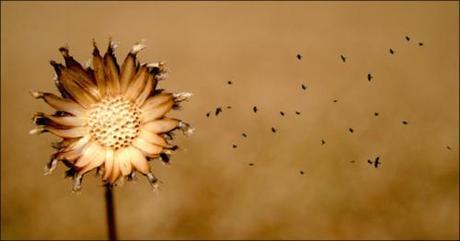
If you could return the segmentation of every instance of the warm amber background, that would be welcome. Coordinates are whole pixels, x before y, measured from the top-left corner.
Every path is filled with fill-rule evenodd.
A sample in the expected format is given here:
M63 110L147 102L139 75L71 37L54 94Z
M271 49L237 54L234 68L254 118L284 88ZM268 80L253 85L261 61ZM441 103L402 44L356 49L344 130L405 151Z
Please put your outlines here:
M183 150L175 154L170 169L156 162L153 169L163 182L161 196L154 196L144 177L115 190L119 235L124 239L408 239L459 238L459 124L459 18L458 3L340 2L111 2L98 3L82 2L48 3L1 2L1 36L1 122L1 239L105 239L106 235L103 191L92 174L85 179L83 192L79 195L72 194L70 180L64 180L62 165L50 176L43 176L43 168L51 152L50 142L57 139L49 135L29 136L28 132L33 126L30 120L32 112L52 110L44 104L30 97L28 91L32 89L55 91L48 59L61 59L57 48L68 43L74 56L82 62L90 58L92 37L104 46L109 35L121 43L116 56L123 57L135 41L145 37L150 47L139 55L142 61L166 60L169 65L170 78L160 85L172 91L188 90L195 94L193 101L185 104L182 112L172 114L192 122L198 130L190 139L178 134ZM219 105L232 105L233 109L224 111L218 118L205 118L205 113ZM367 164L366 160L380 154L383 165L377 170ZM375 81L368 83L365 76L370 70L375 76ZM350 58L345 65L338 59L341 52ZM255 103L262 110L255 116L250 110ZM308 84L307 92L300 91L300 83ZM275 136L269 131L275 125L279 131ZM390 47L396 50L394 57L387 54ZM304 54L301 62L295 58L297 52ZM283 118L277 113L283 109L288 115ZM400 125L403 119L410 121L408 126ZM347 132L348 126L355 129L354 135ZM404 40L405 34L413 38L409 43ZM301 110L302 116L292 115L295 110ZM248 134L247 140L240 137L243 131ZM230 148L233 143L239 144L238 150ZM425 42L425 47L416 46L418 41ZM381 112L378 118L373 117L373 111ZM232 86L225 85L228 80L235 82ZM328 144L319 145L323 137Z

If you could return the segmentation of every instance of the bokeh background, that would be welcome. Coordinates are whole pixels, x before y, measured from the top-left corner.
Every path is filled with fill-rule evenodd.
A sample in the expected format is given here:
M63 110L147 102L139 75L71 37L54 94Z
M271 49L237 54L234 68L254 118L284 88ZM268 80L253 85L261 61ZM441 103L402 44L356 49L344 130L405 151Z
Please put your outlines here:
M52 111L43 102L34 100L28 90L56 91L52 81L53 72L48 60L62 60L57 48L67 44L75 58L83 63L91 57L91 39L95 38L102 47L110 36L120 43L115 55L122 59L136 41L146 38L149 47L139 55L141 62L167 61L171 77L159 85L171 91L189 91L195 94L182 111L170 113L191 122L197 130L193 136L185 137L178 133L177 142L183 148L172 156L172 166L167 167L158 162L153 163L153 170L162 181L160 194L156 195L142 176L134 183L128 182L115 190L118 232L121 239L459 239L459 2L93 2L92 2L1 2L1 239L103 239L107 238L103 188L92 173L86 176L81 194L71 193L71 180L63 178L65 169L60 165L51 176L43 176L43 168L51 153L50 143L58 139L48 134L30 137L31 115L36 111ZM217 117L204 115L219 106L231 105L233 109L226 109ZM376 168L366 162L379 156L383 165ZM367 82L366 75L370 72L375 76L372 82ZM256 115L251 110L255 104L261 109ZM340 54L347 56L347 63L341 63ZM278 129L276 135L270 132L272 126ZM389 48L396 50L394 56L388 53ZM298 53L303 55L302 61L295 58ZM307 86L306 92L300 88L301 83ZM347 131L350 127L356 131L352 134Z

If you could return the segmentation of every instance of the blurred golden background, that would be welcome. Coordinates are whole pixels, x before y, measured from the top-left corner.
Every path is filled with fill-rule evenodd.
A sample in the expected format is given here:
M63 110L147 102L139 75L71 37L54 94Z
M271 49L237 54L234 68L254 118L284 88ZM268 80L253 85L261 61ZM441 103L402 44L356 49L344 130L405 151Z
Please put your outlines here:
M44 102L33 100L28 90L56 91L52 80L53 72L48 60L62 60L57 48L67 44L76 59L83 63L90 58L92 49L91 39L95 38L102 49L110 35L120 43L116 53L119 62L137 40L146 39L148 48L138 55L143 62L166 61L171 76L159 86L170 91L189 91L195 94L182 111L170 113L192 123L198 131L191 137L177 136L181 150L173 154L171 167L167 167L158 162L153 163L154 173L163 181L159 196L154 194L144 176L115 189L115 200L118 231L120 239L459 239L459 6L458 2L205 2L1 2L1 239L105 239L107 235L103 189L93 173L86 175L80 195L71 193L71 180L63 178L65 168L60 164L51 176L43 176L43 169L52 151L50 143L58 139L49 134L30 136L27 132L34 127L30 118L35 111L52 111ZM217 107L231 105L218 116L204 116ZM366 161L378 156L383 164L376 169ZM255 104L261 110L255 114L251 110ZM375 77L370 83L366 77L369 72ZM345 64L340 59L340 53L348 57ZM272 126L278 130L275 135L269 130ZM300 61L296 57L298 52L304 57ZM394 55L389 54L389 48L396 50ZM305 91L300 88L301 84L308 86Z

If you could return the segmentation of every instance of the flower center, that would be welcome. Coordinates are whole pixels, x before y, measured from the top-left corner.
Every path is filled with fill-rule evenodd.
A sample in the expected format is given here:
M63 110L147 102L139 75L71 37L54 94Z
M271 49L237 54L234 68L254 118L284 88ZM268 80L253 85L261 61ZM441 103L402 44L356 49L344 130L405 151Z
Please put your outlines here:
M93 138L99 142L102 146L117 149L124 147L128 147L137 136L139 131L141 110L131 102L120 97L113 98L107 98L98 103L93 105L89 111L88 120L88 125L90 128L90 132Z

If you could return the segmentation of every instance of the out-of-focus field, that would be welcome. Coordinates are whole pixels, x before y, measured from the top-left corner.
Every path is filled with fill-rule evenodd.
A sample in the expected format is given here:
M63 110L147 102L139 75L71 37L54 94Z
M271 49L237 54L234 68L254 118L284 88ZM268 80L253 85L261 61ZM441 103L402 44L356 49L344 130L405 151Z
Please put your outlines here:
M191 122L198 131L191 137L184 137L178 132L177 140L182 149L173 155L170 168L155 161L152 169L162 181L160 196L153 194L146 180L142 177L115 190L118 231L121 239L459 239L459 2L440 3L392 2L222 2L1 2L1 239L106 239L105 211L102 186L92 173L86 177L81 195L71 194L71 180L63 178L65 169L60 165L51 176L43 176L43 168L51 153L50 143L58 139L48 134L30 136L32 112L52 110L43 103L35 100L27 92L32 89L56 92L52 80L53 72L48 60L62 60L57 48L67 44L75 58L84 63L92 54L91 38L95 38L102 48L110 35L120 43L116 53L120 61L137 40L145 38L149 47L139 55L142 62L167 61L171 76L159 86L171 91L192 91L194 96L181 112L170 113ZM206 118L205 114L220 105L232 105L218 116ZM367 160L379 156L382 164L378 169L368 165ZM375 76L371 83L366 78L369 71ZM256 104L260 110L256 115L250 110ZM341 63L340 54L347 56L347 63ZM300 89L302 82L308 86L306 92ZM278 129L276 135L270 132L272 125ZM303 55L301 62L295 58L298 52ZM396 50L394 56L388 53L389 48ZM287 114L283 118L279 114L280 109ZM404 38L407 34L411 39L408 43Z

